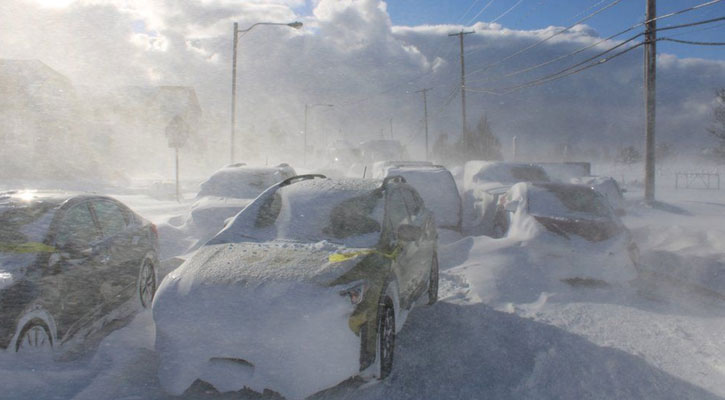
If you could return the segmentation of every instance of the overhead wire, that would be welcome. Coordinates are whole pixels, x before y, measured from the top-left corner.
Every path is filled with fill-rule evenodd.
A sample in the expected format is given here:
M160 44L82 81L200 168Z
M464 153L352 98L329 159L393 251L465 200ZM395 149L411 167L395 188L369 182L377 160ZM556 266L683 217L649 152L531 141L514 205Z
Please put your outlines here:
M485 4L483 8L473 17L470 19L466 25L470 25L473 22L487 9L488 9L495 0L491 0L486 4Z
M514 76L540 68L566 58L579 54L604 42L608 41L640 27L644 26L648 21L640 23L636 24L587 46L583 47L572 52L526 68L524 68L504 75L500 78L508 78ZM649 21L654 21L667 18L678 15L701 8L713 5L724 0L714 0L708 2L699 4L685 9L666 14L653 18ZM489 77L490 78L469 81L472 83L479 82L489 82L493 79ZM714 21L704 21L706 22L696 23L696 25L713 22ZM672 29L683 27L686 26L678 26ZM662 28L658 28L658 30L665 30ZM497 81L502 79L496 79Z
M522 2L524 0L517 0L519 1L512 6L512 7L505 11L500 15L491 21L490 22L490 23L494 23L508 14L513 10L519 6Z
M552 74L522 84L504 88L498 90L488 89L466 88L466 91L501 95L508 94L523 89L539 85L563 78L599 65L601 65L647 43L644 41L631 46L611 56L599 60L588 65L586 64L626 44L643 35L642 32L592 57ZM715 22L725 20L725 16L706 20L654 29L660 31L678 29L706 24ZM702 42L684 41L668 38L659 38L655 41L668 41L679 42L687 44L709 45L718 46L725 45L725 42Z
M485 71L494 66L499 65L510 59L536 47L555 37L568 31L574 27L608 9L620 3L623 0L614 0L614 1L579 20L573 24L532 44L521 49L500 60L468 73L469 76L478 73ZM470 55L482 50L474 50L468 53Z

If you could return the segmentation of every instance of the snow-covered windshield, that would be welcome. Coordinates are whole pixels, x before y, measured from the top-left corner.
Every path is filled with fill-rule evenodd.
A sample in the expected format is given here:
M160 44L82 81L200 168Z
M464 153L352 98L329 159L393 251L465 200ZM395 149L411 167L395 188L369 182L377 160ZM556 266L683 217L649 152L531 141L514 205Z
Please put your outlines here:
M347 190L330 190L311 193L305 190L297 190L299 185L284 186L265 199L254 219L253 225L244 234L260 240L272 240L277 239L307 242L316 242L325 240L353 247L370 247L376 244L380 236L384 210L381 192L375 191Z
M552 217L589 218L612 218L612 213L611 208L607 205L606 200L603 196L590 188L585 186L567 185L543 185L533 184L528 191L528 206L529 212L533 215Z

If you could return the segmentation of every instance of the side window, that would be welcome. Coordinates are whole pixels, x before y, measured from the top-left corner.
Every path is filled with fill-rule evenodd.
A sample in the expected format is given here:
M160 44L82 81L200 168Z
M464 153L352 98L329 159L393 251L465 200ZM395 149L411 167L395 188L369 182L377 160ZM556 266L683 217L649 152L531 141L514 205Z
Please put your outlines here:
M388 219L392 225L393 231L395 231L399 225L405 221L409 217L407 209L402 196L401 191L396 189L391 192L388 196L387 203L387 209Z
M56 234L56 245L61 248L70 245L74 247L80 247L91 244L93 242L100 239L98 231L87 203L81 203L66 211L58 226L58 230Z
M125 230L127 225L125 214L121 208L114 202L101 200L93 203L93 205L95 212L103 233L104 237L111 237Z
M419 215L423 208L423 202L421 198L414 192L406 189L401 190L403 199L404 200L410 214L411 215L415 216Z

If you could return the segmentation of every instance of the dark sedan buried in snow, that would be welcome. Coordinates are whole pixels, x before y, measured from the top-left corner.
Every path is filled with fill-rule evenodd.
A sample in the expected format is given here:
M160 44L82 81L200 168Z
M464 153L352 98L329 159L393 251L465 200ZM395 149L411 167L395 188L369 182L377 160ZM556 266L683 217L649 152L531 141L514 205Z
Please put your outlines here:
M336 180L310 175L290 178L269 188L234 218L229 225L163 281L153 305L153 315L156 326L156 348L160 358L159 376L162 386L171 393L181 394L197 379L208 382L221 391L235 391L247 387L260 392L269 389L291 398L305 397L357 375L367 378L385 378L392 369L395 335L402 327L408 312L420 300L435 303L438 290L437 235L432 213L426 209L417 192L400 177L390 177L383 180L344 179Z
M149 307L155 291L158 242L155 227L115 199L103 196L55 192L0 192L0 347L9 352L43 352L65 357L84 349L87 340L96 339L106 332L110 322L124 319L138 309L139 301L143 307Z

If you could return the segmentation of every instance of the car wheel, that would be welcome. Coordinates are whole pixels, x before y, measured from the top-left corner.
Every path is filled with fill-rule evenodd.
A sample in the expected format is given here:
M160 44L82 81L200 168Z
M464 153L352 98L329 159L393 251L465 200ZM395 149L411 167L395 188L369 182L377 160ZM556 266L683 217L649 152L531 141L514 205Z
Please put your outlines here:
M378 340L379 370L377 376L379 380L383 380L391 373L393 366L393 359L395 344L395 312L393 302L391 298L386 296L381 306L382 307L379 320L378 329Z
M432 305L436 303L438 299L439 279L439 268L437 254L434 253L432 261L427 293L428 293L428 300L427 304Z
M150 307L157 287L156 282L156 276L153 264L150 259L144 259L140 271L138 281L138 291L139 297L142 307L146 308Z
M46 324L41 320L36 318L28 322L23 328L18 336L15 346L18 353L32 353L37 354L48 353L52 350L53 342L50 330Z

